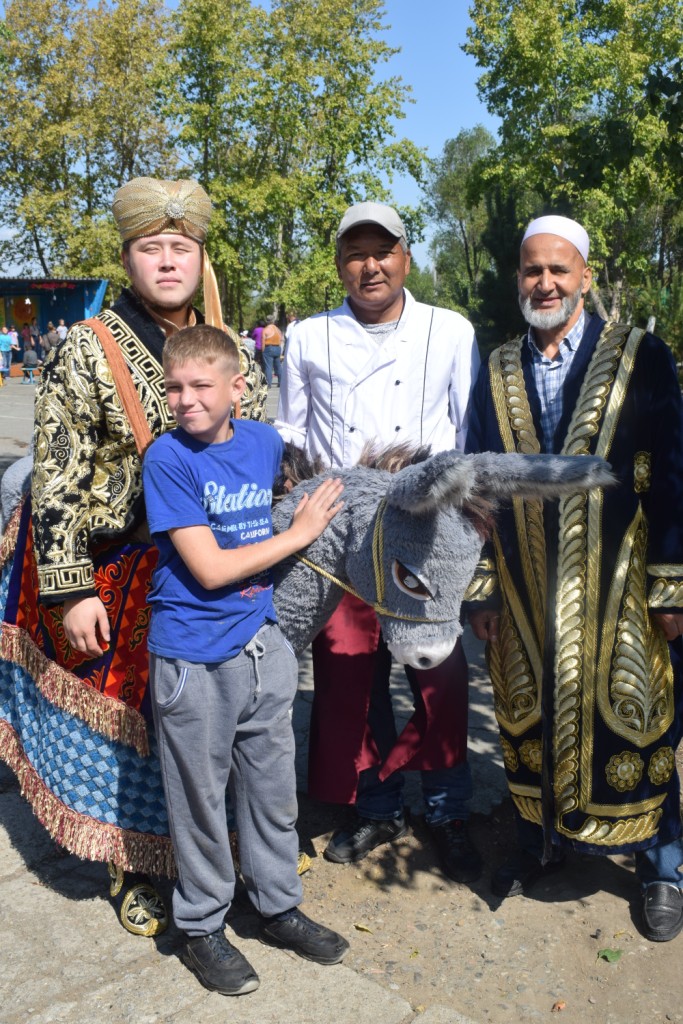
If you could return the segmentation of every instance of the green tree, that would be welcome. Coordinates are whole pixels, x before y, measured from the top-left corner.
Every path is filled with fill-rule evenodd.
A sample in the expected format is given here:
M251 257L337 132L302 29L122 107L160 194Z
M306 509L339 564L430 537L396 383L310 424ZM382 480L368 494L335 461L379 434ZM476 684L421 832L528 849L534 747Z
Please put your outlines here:
M437 300L440 304L463 310L473 317L478 309L479 289L484 272L490 264L490 257L481 239L488 223L485 202L472 196L473 173L478 163L495 145L495 138L480 125L472 129L462 131L454 138L446 142L441 156L431 163L426 186L429 211L437 229L430 245L437 281Z
M478 89L490 112L502 119L500 146L485 159L482 180L488 187L517 188L539 195L538 213L549 209L574 215L585 223L591 236L593 265L599 270L599 289L609 314L618 316L629 284L650 271L663 219L679 201L680 191L672 174L655 160L669 129L645 99L647 84L656 66L671 63L683 50L683 6L678 0L477 0L471 5L472 24L465 49L482 69Z
M435 280L436 276L435 270L424 269L420 267L415 259L412 259L410 272L406 280L406 286L417 301L432 305L437 304L442 305L438 298Z
M257 292L272 311L285 305L306 313L336 299L339 289L334 268L333 230L346 205L359 198L388 196L385 177L399 170L421 175L423 156L409 141L393 139L393 125L408 97L408 89L395 77L377 80L377 67L391 58L392 50L382 39L384 8L380 0L274 0L268 13L244 0L184 0L179 9L179 35L174 49L178 70L180 137L190 160L217 204L218 216L210 251L220 272L227 315L234 322L241 322L252 292Z
M105 266L115 267L117 242L108 215L113 190L133 174L160 173L173 166L164 125L154 113L166 27L164 8L157 0L120 0L115 5L102 2L94 9L83 0L11 0L6 6L6 33L1 45L8 68L0 114L2 135L10 141L0 173L0 224L14 231L11 241L4 244L4 251L29 272L38 265L44 273L99 273Z

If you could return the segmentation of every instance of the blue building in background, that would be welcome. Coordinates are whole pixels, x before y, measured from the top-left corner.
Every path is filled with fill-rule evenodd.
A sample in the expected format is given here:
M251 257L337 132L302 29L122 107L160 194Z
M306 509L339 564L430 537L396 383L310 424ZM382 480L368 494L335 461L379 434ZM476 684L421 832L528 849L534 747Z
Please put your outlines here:
M108 279L92 278L44 278L34 277L18 278L0 277L0 326L4 323L9 327L13 324L20 333L23 324L30 324L35 317L41 334L45 334L49 320L56 326L61 318L68 327L75 322L94 316L100 311L108 283Z

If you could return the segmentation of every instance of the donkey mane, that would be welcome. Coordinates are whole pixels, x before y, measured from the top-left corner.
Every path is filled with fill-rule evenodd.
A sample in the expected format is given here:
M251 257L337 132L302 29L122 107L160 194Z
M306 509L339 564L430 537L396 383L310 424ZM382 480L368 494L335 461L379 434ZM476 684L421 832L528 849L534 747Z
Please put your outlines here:
M425 462L431 456L431 448L427 445L418 445L405 442L381 446L378 442L369 441L364 446L357 465L369 469L395 474L410 466ZM326 468L319 457L312 458L302 449L287 441L281 464L281 471L273 489L273 500L280 499L303 481L310 480L324 472ZM492 531L494 503L478 495L472 495L463 505L461 511L474 526L482 540L487 540Z
M365 444L357 464L366 468L396 473L410 465L424 462L431 454L431 447L424 445L420 446L407 443L392 444L382 447L376 442L369 441ZM274 497L280 497L305 480L310 480L324 472L326 468L319 457L312 458L302 449L290 442L286 442L281 465L281 472L274 488Z
M371 469L386 471L390 473L397 473L408 466L418 464L425 461L431 454L431 447L427 445L417 445L406 442L391 444L383 447L376 442L370 441L365 444L361 453L358 465Z

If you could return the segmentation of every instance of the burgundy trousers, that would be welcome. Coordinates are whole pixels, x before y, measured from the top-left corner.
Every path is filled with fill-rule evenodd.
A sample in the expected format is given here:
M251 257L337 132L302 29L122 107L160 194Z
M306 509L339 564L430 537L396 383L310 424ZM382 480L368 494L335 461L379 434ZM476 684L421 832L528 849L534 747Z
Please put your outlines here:
M381 640L380 625L372 608L346 593L339 606L313 643L314 693L309 744L309 795L320 800L342 803L355 803L359 772L381 762L368 722L371 691L381 679L388 690L391 659ZM467 760L467 664L459 640L450 656L436 668L425 670L405 669L411 674L415 700L415 711L381 766L380 781L398 770L433 770L453 767Z

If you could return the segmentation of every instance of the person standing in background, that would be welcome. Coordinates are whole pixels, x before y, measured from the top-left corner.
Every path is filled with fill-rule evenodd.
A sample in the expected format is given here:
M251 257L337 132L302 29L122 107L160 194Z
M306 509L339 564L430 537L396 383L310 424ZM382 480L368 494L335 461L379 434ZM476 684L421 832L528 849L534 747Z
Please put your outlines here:
M282 333L274 322L274 318L270 318L262 331L261 338L263 365L267 386L271 388L274 375L280 385L280 367L282 355Z

